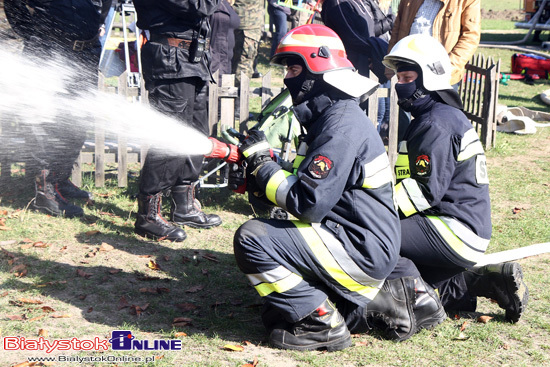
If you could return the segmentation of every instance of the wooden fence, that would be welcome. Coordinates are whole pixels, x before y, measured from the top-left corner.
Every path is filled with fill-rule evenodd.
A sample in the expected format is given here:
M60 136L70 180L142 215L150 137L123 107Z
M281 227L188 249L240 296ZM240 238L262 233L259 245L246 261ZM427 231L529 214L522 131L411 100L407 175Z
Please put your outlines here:
M466 65L466 72L463 81L459 90L459 94L464 106L464 111L466 115L470 120L478 133L481 141L485 149L490 149L495 146L496 132L496 109L498 102L498 97L500 74L500 67L501 63L500 58L496 63L492 57L488 58L480 54L472 58L470 62Z
M250 122L248 119L251 101L256 98L260 98L262 109L282 90L271 85L271 73L269 72L262 78L260 87L250 87L250 79L242 74L240 88L234 87L234 75L223 75L220 85L211 84L209 90L209 124L212 135L220 137L221 127L232 127L241 132L245 132ZM465 106L465 113L475 126L486 149L493 147L495 142L496 120L495 110L498 100L498 77L500 69L500 60L496 63L491 59L480 57L472 60L466 67L467 72L459 92ZM105 143L105 130L100 126L96 126L93 145L83 150L74 166L72 180L79 187L81 183L83 163L94 163L95 186L101 187L105 186L106 164L116 163L118 187L127 187L128 163L143 163L147 147L129 147L125 137L120 135L116 143ZM390 111L388 155L393 166L397 157L398 111L394 85L397 79L393 77L390 88L381 88L369 98L367 114L376 126L378 98L389 97ZM119 94L136 99L141 95L141 103L147 103L146 90L127 87L127 76L124 72L118 79L118 87L106 87L102 76L100 75L100 90ZM11 176L11 164L15 162L8 156L0 154L1 180ZM236 102L240 113L235 113ZM11 124L0 129L12 128ZM214 175L213 180L220 179ZM370 78L377 79L372 74Z

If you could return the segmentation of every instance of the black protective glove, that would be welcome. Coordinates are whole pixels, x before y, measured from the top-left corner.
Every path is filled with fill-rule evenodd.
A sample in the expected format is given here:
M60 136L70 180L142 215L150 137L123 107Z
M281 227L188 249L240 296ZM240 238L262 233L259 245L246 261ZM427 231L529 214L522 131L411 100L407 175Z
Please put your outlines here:
M228 188L238 193L244 194L246 190L245 168L241 165L234 163L229 163L228 166L229 170L228 177Z
M240 150L246 163L246 169L247 177L255 176L260 167L267 162L272 160L271 155L271 150L269 144L263 131L255 130L251 130L245 140L241 143Z

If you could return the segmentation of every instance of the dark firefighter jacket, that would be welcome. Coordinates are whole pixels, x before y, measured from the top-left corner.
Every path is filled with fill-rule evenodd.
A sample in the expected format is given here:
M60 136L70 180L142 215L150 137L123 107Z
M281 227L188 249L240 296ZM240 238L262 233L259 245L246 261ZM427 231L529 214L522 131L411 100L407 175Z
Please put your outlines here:
M61 44L66 43L68 44L76 40L91 40L98 37L99 28L104 21L113 0L59 0L55 1L47 0L5 0L4 9L11 27L17 34L26 40L33 36L45 40L53 40Z
M305 223L324 223L341 243L348 254L372 278L384 280L396 265L400 248L400 224L394 201L393 177L385 149L372 123L360 108L356 100L332 97L327 94L321 94L294 107L295 116L308 131L304 142L307 146L307 151L300 146L294 165L294 173L284 171L276 162L267 162L257 173L256 180L270 201L283 208Z
M476 132L464 114L458 109L436 101L431 101L412 112L414 117L405 134L404 139L399 146L399 157L396 166L396 172L399 183L396 187L396 195L400 213L407 217L419 212L426 216L451 249L462 258L475 263L487 248L491 234L490 202L486 159L482 145Z
M387 51L387 42L377 37L391 30L394 17L385 15L379 8L374 0L324 0L321 15L324 23L338 34L344 44L349 59L361 75L368 76L369 66L379 79L379 83L384 83L388 80L384 75L385 68L381 62Z
M138 18L137 26L141 29L145 29L151 31L151 40L142 47L142 62L144 77L155 79L174 79L198 77L204 80L210 80L208 46L206 46L205 55L200 62L194 63L189 61L189 48L172 47L159 41L155 42L155 37L174 38L190 41L199 37L209 42L210 34L210 27L208 18L215 12L219 5L220 0L133 0Z

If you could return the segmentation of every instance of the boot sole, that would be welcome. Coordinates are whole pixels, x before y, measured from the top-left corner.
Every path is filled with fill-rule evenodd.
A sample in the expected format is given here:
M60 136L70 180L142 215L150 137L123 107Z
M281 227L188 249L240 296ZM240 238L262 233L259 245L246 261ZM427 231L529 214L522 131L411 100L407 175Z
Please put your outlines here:
M417 320L417 324L416 326L418 331L423 330L421 329L430 330L434 328L445 321L447 317L447 315L443 307L440 307L436 312L436 314L430 317L423 320Z
M505 263L503 267L503 274L505 277L506 289L508 294L510 295L514 302L514 306L512 309L508 308L505 314L506 320L507 320L513 323L517 323L526 309L528 301L528 289L523 280L523 275L521 267L518 263Z
M54 216L68 218L68 219L73 218L81 217L85 214L83 212L81 213L76 214L72 215L67 215L66 212L62 211L56 212L53 211L47 207L38 206L33 204L33 209L37 210L43 213Z
M275 341L270 340L269 343L271 346L280 349L293 350L304 351L325 349L329 352L337 351L345 349L352 345L351 336L348 331L347 335L335 341L327 342L322 342L310 344L306 346L295 345L291 344L282 343Z
M157 241L161 239L166 240L168 240L172 242L182 242L188 237L186 236L182 238L170 239L169 237L165 236L164 237L158 236L142 230L134 229L134 233L138 234L140 236L151 239Z
M202 229L209 229L215 227L216 227L222 224L222 222L221 222L214 224L203 225L197 224L193 222L189 222L173 221L173 223L174 223L181 226L186 226L191 228Z

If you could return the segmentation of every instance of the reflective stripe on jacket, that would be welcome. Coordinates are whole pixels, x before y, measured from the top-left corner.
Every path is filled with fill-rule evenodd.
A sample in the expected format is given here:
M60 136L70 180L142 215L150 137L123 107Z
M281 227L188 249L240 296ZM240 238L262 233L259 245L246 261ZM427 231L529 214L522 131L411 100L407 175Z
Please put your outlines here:
M486 251L491 234L490 205L486 159L479 137L463 113L457 109L436 101L431 108L414 119L405 134L404 141L400 143L400 156L402 165L408 159L409 178L404 175L399 176L400 181L396 186L396 198L401 214L408 217L420 212L427 217L451 249L464 259L474 262ZM395 171L405 169L400 165Z

